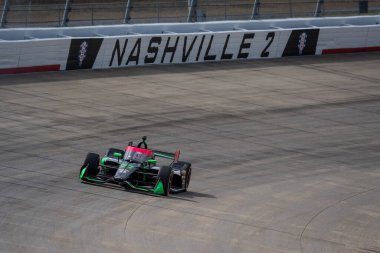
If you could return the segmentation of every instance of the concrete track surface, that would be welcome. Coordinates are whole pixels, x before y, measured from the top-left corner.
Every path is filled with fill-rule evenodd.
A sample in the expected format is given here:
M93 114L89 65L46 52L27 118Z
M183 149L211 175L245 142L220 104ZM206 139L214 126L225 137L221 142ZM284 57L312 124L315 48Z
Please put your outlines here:
M169 66L142 67L114 70L61 72L0 77L0 253L74 253L134 253L203 252L207 253L238 252L380 252L380 53L364 54ZM157 197L125 190L79 183L78 177L79 169L88 151L103 152L110 146L123 148L131 140L137 141L145 134L151 147L172 151L180 147L183 159L193 162L193 174L188 193Z

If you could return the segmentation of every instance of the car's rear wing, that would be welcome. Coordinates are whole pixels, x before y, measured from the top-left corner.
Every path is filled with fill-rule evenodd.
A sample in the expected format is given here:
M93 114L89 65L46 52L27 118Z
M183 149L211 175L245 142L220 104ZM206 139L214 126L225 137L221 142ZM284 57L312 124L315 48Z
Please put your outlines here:
M180 154L180 150L178 150L174 153L166 152L165 151L153 150L154 156L170 159L175 160L173 161L178 161Z

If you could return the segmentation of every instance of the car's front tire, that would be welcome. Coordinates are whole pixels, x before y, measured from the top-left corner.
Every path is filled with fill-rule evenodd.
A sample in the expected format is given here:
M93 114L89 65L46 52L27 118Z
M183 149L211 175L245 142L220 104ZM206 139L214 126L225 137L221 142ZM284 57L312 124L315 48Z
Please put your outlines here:
M173 172L171 167L167 166L162 166L164 167L161 167L158 175L163 185L164 195L169 197L171 185L173 177Z
M99 172L99 165L100 157L98 154L94 153L88 153L84 162L80 170L80 177L82 181L87 181L86 178L87 177L96 177Z

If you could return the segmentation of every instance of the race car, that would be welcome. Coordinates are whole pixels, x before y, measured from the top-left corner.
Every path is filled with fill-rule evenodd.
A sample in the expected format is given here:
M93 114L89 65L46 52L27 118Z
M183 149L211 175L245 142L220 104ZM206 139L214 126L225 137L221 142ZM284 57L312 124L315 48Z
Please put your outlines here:
M80 169L79 177L81 181L97 184L101 184L110 183L119 185L126 188L130 188L154 194L167 196L171 193L186 192L190 183L191 171L191 163L178 160L180 154L179 150L173 153L149 149L146 142L146 135L139 144L135 147L131 141L125 150L110 148L102 158L97 153L88 153L84 162ZM158 160L168 160L167 165L158 165Z

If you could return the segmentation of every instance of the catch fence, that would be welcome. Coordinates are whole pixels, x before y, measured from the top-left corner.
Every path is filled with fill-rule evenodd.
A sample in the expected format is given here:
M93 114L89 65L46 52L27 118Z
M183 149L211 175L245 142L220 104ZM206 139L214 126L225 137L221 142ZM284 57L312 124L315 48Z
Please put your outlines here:
M0 0L0 27L48 27L94 25L149 23L180 22L192 22L234 20L265 19L308 17L366 15L379 15L380 9L380 0L259 0L128 0L122 1L74 0Z

